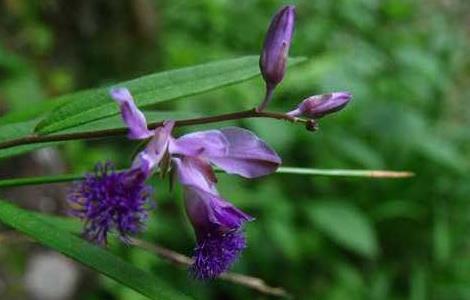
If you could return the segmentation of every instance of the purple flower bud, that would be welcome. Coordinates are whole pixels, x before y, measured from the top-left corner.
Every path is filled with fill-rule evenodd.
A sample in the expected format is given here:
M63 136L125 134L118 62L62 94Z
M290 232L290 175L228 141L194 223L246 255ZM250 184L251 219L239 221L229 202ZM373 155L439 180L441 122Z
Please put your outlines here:
M274 16L272 20L265 38L263 49L259 62L262 75L268 86L272 88L281 82L284 76L287 62L288 54L294 30L295 20L295 6L289 5L290 6L285 6Z
M320 118L324 116L338 111L342 109L349 103L352 98L351 94L347 92L336 92L325 94L312 96L302 101L296 109L291 111L286 114L293 117L305 116L309 118L316 119Z
M84 236L88 239L98 244L106 244L109 232L113 230L117 231L122 241L129 242L129 236L136 234L142 230L147 217L149 199L152 191L150 186L145 185L145 181L147 177L147 173L145 169L135 168L121 172L115 172L112 164L108 163L104 165L97 164L95 174L88 174L82 182L76 183L68 195L67 199L71 207L70 214L79 218L85 221Z

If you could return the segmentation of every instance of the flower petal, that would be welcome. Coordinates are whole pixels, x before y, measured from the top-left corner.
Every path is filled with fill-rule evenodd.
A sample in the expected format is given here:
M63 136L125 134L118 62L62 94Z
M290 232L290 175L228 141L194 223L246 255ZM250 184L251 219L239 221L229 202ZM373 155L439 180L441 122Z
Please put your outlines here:
M184 186L185 207L188 215L195 230L197 235L199 236L210 231L227 232L235 230L241 227L245 222L253 220L253 218L216 194L213 194L202 189L196 186Z
M144 114L139 110L135 104L134 100L128 89L124 88L115 88L110 91L111 97L120 105L121 115L124 122L127 126L129 130L129 134L128 135L129 139L145 139L153 135L153 131L147 129L147 123Z
M228 142L229 145L227 154L223 156L215 156L207 157L210 161L227 172L228 173L236 174L248 178L252 178L266 175L275 171L281 163L281 160L277 153L263 141L251 132L241 128L233 127L229 127L220 130Z
M173 142L170 147L170 151L172 154L176 154L195 157L199 156L204 157L219 156L223 156L227 154L229 144L222 132L218 130L210 130L206 131L201 131L188 134L180 137Z
M174 127L175 121L165 121L162 126L157 128L154 135L146 146L145 150L150 155L154 156L154 163L157 164L160 162L163 156L168 149L169 144L172 139L171 133Z
M200 158L194 157L184 157L180 158L173 158L173 162L175 163L179 180L183 186L193 186L212 194L218 195L215 185L217 180L211 166L207 162Z
M175 140L170 146L170 152L173 154L196 157L201 157L208 160L221 168L227 172L249 178L259 177L274 172L280 164L281 160L274 150L250 131L241 128L233 127L230 127L219 130L213 130L197 132L183 136Z

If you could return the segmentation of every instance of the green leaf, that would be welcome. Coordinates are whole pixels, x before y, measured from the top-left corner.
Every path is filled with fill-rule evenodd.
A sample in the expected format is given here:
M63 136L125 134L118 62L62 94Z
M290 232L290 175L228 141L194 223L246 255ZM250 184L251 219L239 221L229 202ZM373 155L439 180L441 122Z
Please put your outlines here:
M147 106L162 102L190 96L208 91L228 85L244 81L252 78L259 74L258 59L257 55L214 62L145 76L132 80L116 84L114 86L125 86L131 91L139 107ZM57 108L36 126L36 132L40 134L49 134L112 115L117 114L119 110L118 106L109 98L109 87L83 91L60 97L61 102L65 97L67 103ZM304 58L292 58L289 64L293 65L305 60Z
M378 252L378 244L374 228L365 214L356 207L349 203L337 201L318 201L310 207L309 214L310 219L316 227L334 241L346 248L366 257L373 258L377 256Z
M131 265L122 259L103 249L93 245L44 220L36 214L16 207L4 201L0 201L0 220L7 225L12 227L36 240L40 243L64 254L127 286L152 299L189 299L188 297L174 290L160 279Z
M11 140L29 135L33 131L34 127L37 123L37 120L32 120L30 121L20 122L3 125L0 126L0 142ZM29 152L40 148L49 146L55 144L50 142L48 143L43 143L23 145L18 146L4 149L0 149L0 159Z

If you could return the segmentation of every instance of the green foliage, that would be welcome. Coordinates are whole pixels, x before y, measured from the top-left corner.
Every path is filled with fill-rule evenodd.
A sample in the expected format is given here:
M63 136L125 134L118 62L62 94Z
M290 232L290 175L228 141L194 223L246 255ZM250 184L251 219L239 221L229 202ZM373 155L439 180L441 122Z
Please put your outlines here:
M146 106L193 95L250 79L259 74L257 63L259 59L257 55L234 59L221 61L159 73L116 84L116 86L125 86L130 90L138 106ZM108 87L95 90L84 91L69 95L62 96L58 101L66 103L56 109L36 126L35 131L40 134L48 134L60 131L109 116L117 114L119 110L118 106L110 100ZM292 60L294 64L304 60L300 58Z
M53 225L59 223L56 221L48 222L48 218L34 214L16 207L3 200L0 203L0 218L2 222L10 226L31 237L39 242L72 258L136 290L151 299L191 299L178 292L171 289L168 285L158 278L139 269L126 262L122 259L67 232L59 227Z
M343 112L320 121L320 131L313 133L277 121L247 120L237 124L253 129L280 153L286 166L328 169L360 169L377 168L415 171L414 179L388 181L368 179L276 175L250 183L222 174L219 179L221 194L257 219L248 225L248 249L235 267L236 271L258 276L270 284L284 287L298 299L470 299L470 256L468 252L469 211L470 91L468 20L469 1L353 0L298 0L297 4L298 22L291 53L295 56L310 56L308 62L289 72L277 91L270 110L288 111L309 94L347 90L355 96L352 102ZM1 111L9 111L0 121L0 138L31 132L35 124L28 122L55 108L56 113L74 105L40 100L86 88L93 88L158 71L258 53L270 16L284 1L168 1L69 2L73 9L65 10L60 1L46 1L50 5L17 0L0 4L0 24L7 29L0 31L0 76L0 87ZM167 183L154 180L158 194L158 206L145 237L186 254L193 248L192 231L183 217L179 193L167 193ZM263 83L259 78L242 84L190 97L185 101L161 103L152 108L200 114L212 114L253 107L263 95ZM161 261L147 260L137 249L127 249L121 253L127 259L140 263L176 288L202 299L261 299L265 297L241 287L217 282L198 284L188 278L185 272ZM122 167L129 164L133 145L117 140L106 147L98 143L69 143L61 150L72 172L90 170L90 160L115 158ZM105 282L94 290L96 299L104 292L114 299L129 299L129 289ZM50 132L84 122L76 114L66 126L54 119L43 130ZM99 111L118 122L116 106ZM142 106L161 98L142 94L138 98ZM256 58L248 67L251 78L257 74ZM136 9L143 3L150 3L151 9ZM9 151L31 151L31 145ZM92 127L108 119L104 118L87 125ZM13 154L2 150L0 157ZM96 116L85 113L85 117L91 120ZM65 16L58 19L55 9Z
M357 208L348 203L335 201L318 201L308 208L312 224L322 231L334 241L347 248L369 258L373 258L377 256L378 252L378 243L376 238L376 234L366 215Z

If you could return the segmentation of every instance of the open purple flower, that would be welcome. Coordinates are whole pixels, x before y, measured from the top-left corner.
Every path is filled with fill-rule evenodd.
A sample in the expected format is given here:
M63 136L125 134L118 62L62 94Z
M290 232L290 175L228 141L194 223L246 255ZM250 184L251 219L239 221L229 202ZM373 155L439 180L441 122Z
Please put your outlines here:
M232 265L246 245L245 238L242 230L243 224L254 219L235 207L220 196L216 188L216 178L210 163L214 164L228 173L236 174L248 178L252 178L266 175L275 171L281 163L279 156L263 141L248 130L232 127L216 130L201 131L185 135L176 139L170 135L175 122L167 121L161 127L157 128L149 143L140 155L148 161L147 165L153 168L159 164L167 152L175 166L178 178L183 187L186 212L195 231L197 242L194 254L194 263L190 271L197 279L207 279L216 277L226 270ZM148 126L141 123L142 118L140 112L135 112L123 118L131 133ZM121 106L128 105L116 99ZM122 115L126 111L121 107Z

